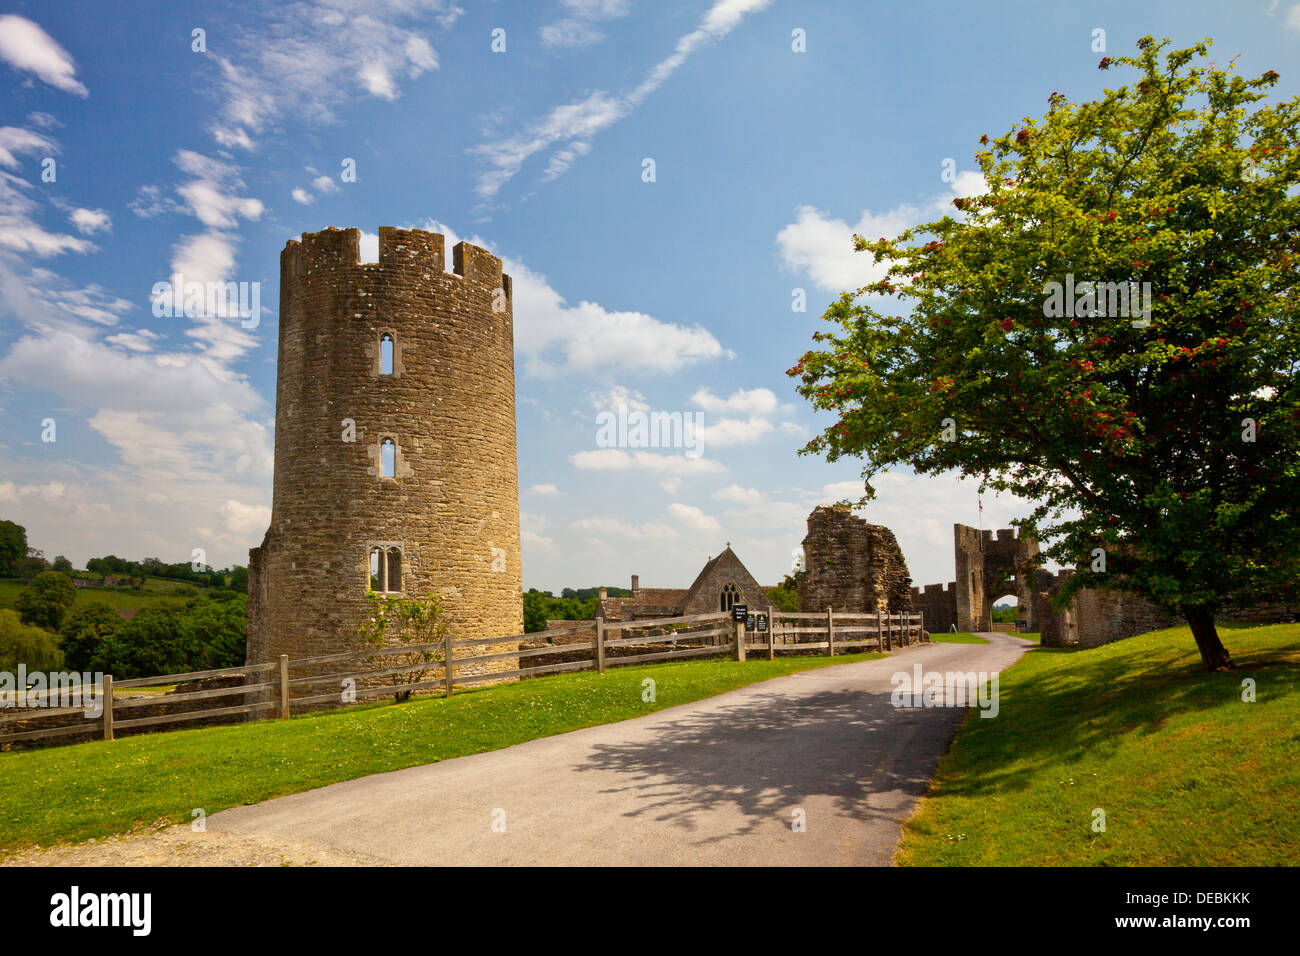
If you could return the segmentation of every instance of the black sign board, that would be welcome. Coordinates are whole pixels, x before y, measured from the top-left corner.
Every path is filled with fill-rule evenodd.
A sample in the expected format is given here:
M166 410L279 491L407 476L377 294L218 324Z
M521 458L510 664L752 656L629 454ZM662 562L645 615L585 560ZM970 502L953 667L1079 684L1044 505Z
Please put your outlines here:
M758 632L766 632L768 629L768 615L765 613L760 613L756 615L756 626Z
M1018 631L1023 632L1027 631L1029 621L1025 620L1016 620L1016 626Z
M732 608L733 616L733 621L742 622L746 620L748 616L748 607L744 604L734 604Z
M756 627L756 619L757 615L753 613L749 613L746 618L745 625L745 629L748 631L754 631Z

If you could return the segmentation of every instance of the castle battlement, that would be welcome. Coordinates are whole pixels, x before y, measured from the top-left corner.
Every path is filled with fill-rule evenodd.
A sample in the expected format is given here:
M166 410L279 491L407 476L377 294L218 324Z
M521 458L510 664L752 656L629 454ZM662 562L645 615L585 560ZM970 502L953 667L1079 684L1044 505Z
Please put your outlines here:
M501 260L485 249L461 240L453 249L453 269L446 271L445 237L441 234L424 230L405 230L382 225L379 229L379 262L363 263L360 256L361 229L328 227L320 232L303 232L300 239L289 239L281 255L281 275L297 279L317 272L348 270L407 271L454 276L492 288L503 288L508 299L512 293L510 277L503 273Z

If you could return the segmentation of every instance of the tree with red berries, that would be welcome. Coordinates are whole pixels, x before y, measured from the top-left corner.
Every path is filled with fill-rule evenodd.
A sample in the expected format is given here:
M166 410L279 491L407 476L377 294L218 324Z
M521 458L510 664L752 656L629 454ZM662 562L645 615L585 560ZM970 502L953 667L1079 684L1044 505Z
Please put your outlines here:
M1046 556L1078 567L1061 600L1088 586L1135 592L1186 618L1207 671L1233 667L1214 622L1221 610L1294 597L1300 564L1300 327L1296 315L1300 230L1300 98L1271 105L1262 102L1279 75L1271 71L1249 80L1206 60L1211 40L1177 51L1146 36L1133 57L1104 58L1100 69L1132 68L1138 81L1078 105L1053 92L1046 115L989 142L976 154L988 191L953 203L958 213L876 242L854 235L854 246L886 266L885 279L841 296L823 316L837 328L812 336L820 345L789 370L804 397L837 419L806 446L803 453L864 459L865 501L874 496L871 478L891 466L908 465L920 475L954 471L1038 503L1021 527L1036 534ZM906 304L898 317L881 312L890 294Z

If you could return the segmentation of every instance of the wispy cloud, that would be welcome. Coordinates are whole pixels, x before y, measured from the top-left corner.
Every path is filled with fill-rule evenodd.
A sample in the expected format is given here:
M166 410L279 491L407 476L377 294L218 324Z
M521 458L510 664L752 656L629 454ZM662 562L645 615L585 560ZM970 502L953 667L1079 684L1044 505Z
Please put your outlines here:
M560 143L566 144L553 153L543 174L543 179L553 179L569 168L576 157L588 151L590 138L636 109L676 71L690 56L702 47L725 36L747 16L768 6L772 0L716 0L695 29L678 40L671 55L657 63L637 86L613 94L598 90L577 101L555 107L545 116L529 124L518 132L473 147L470 153L483 157L486 167L478 177L476 192L483 200L491 200L519 172L531 157ZM595 8L597 4L576 5Z
M229 51L213 51L218 71L219 120L209 130L220 145L229 148L254 149L257 136L289 116L320 123L332 120L337 109L361 95L392 101L400 96L402 83L439 68L438 54L424 33L432 29L447 29L459 16L462 10L447 0L371 0L363 5L352 0L317 0L278 6L257 29L233 34Z

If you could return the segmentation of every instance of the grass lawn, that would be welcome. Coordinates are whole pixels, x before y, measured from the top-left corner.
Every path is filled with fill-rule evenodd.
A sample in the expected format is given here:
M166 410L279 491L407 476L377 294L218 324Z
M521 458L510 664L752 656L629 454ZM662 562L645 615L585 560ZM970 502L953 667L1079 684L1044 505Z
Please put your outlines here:
M74 608L98 601L108 605L116 610L129 609L139 609L150 606L173 604L183 604L190 598L175 593L181 583L151 578L142 590L83 588L77 589ZM13 608L17 597L29 582L18 579L0 579L0 607ZM207 589L195 588L197 594L203 594Z
M906 865L1165 865L1176 866L1295 865L1300 848L1300 624L1223 630L1223 639L1237 665L1237 671L1206 675L1187 627L1158 631L1091 650L1039 648L1000 675L1000 715L982 720L973 710L960 730L928 794L906 826L897 861ZM1242 702L1244 678L1255 680L1257 702ZM1094 810L1105 812L1105 832L1093 832Z
M399 705L379 704L305 715L296 719L166 732L31 751L0 753L0 854L28 846L75 841L126 831L162 820L188 822L195 807L208 813L367 775L498 749L528 740L635 717L788 673L885 656L868 653L825 658L797 657L768 660L679 662L615 668L602 675L588 672L557 675L455 694L452 698L424 697ZM642 680L655 680L656 702L642 702Z
M970 632L944 632L944 633L931 633L931 641L939 643L970 644L986 644L990 642L986 638L980 637Z

